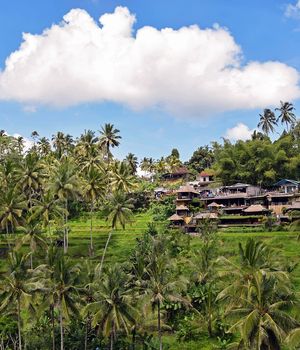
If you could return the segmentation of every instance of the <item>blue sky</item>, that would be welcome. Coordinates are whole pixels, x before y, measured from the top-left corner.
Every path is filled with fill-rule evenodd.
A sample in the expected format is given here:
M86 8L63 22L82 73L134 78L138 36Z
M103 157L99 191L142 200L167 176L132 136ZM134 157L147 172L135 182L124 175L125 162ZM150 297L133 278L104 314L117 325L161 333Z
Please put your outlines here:
M117 156L122 157L131 151L140 157L147 156L158 157L169 154L173 146L178 148L184 160L189 158L195 148L215 140L220 142L222 136L236 137L229 130L242 123L249 129L241 128L241 138L256 126L262 108L279 104L279 99L290 99L299 110L299 90L296 75L300 68L300 52L299 48L300 30L300 3L275 0L256 1L222 0L149 1L145 0L119 1L89 0L26 0L11 0L0 3L0 116L1 128L12 134L17 133L29 137L32 130L37 130L41 135L49 137L59 129L76 137L85 129L99 130L104 123L109 122L121 130L122 140ZM129 10L121 10L113 17L108 17L104 25L107 29L104 49L117 67L112 76L118 81L108 88L101 76L112 69L111 63L103 59L103 51L92 49L85 54L80 46L76 47L79 35L96 37L89 42L99 44L97 37L100 16L114 12L119 5ZM155 28L156 32L144 30L138 45L126 53L138 58L134 63L119 55L113 44L114 40L127 50L124 33L133 14L136 18L130 40L134 42L139 29L149 26ZM35 38L22 39L22 32L34 34L39 39L42 32L54 24L61 26L59 37L53 30L36 50L26 49L20 50L21 42L32 43ZM67 22L76 24L76 28L71 33L69 26L62 23L63 18L70 10L81 8L95 21L92 25L81 12L73 12ZM5 65L5 59L18 49L20 54L11 61L10 70ZM196 24L202 31L191 28L181 35L180 28ZM42 71L51 68L63 76L56 77ZM167 27L173 29L172 35L164 35L160 30ZM171 47L168 52L162 49L161 39ZM284 63L265 67L266 61ZM170 49L175 58L168 67ZM234 70L224 77L222 72L228 68ZM77 56L77 51L79 58L68 62L68 57ZM227 86L226 79L230 81L230 91L226 92ZM217 72L211 66L217 66L220 60L220 68ZM70 73L64 77L65 68L70 68ZM68 35L64 46L64 34L68 29ZM46 61L39 62L39 57L46 57ZM80 76L86 72L90 79ZM74 88L74 81L81 82ZM110 34L117 29L118 35ZM258 67L250 64L257 61ZM188 73L192 79L184 78ZM285 87L281 89L282 78ZM224 96L221 87L225 85ZM264 94L268 95L265 99L260 97ZM208 42L203 39L210 35ZM246 73L243 68L250 66ZM183 56L179 47L183 47ZM112 79L108 73L106 79Z

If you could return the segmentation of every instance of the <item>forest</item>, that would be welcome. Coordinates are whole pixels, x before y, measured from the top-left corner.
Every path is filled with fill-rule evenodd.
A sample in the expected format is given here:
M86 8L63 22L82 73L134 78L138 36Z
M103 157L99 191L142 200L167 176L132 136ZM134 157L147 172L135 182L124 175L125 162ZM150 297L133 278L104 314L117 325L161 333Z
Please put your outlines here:
M157 160L145 156L140 162L132 152L123 161L114 158L113 151L121 142L121 132L108 122L97 132L86 130L76 139L59 131L50 140L32 131L32 147L25 151L22 137L9 136L3 129L0 133L0 219L1 231L0 254L0 349L75 349L144 349L255 349L259 350L300 349L300 309L299 226L279 228L276 232L260 230L220 231L214 222L206 220L198 227L199 235L191 236L170 228L166 219L174 207L170 199L159 201L153 196L153 189L161 184L161 175L184 165L195 175L203 169L213 169L220 183L225 185L240 182L270 186L281 178L300 180L300 123L294 117L292 104L282 103L277 121L274 112L266 109L258 122L263 132L255 131L250 140L233 143L225 139L222 144L216 142L196 149L189 161L183 162L176 147L170 154ZM279 121L286 127L274 141L269 136ZM137 176L138 166L147 173L147 177Z

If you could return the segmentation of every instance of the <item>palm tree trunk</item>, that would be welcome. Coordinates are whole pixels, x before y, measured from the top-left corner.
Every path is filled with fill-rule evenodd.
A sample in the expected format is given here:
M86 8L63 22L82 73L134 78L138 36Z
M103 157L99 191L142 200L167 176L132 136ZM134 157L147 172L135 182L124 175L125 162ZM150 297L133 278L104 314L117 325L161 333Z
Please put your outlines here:
M113 332L111 332L110 341L110 350L113 350L114 340Z
M52 350L55 350L55 331L54 314L54 306L52 303L50 306L51 312L50 310L51 316L52 332Z
M33 252L31 250L30 259L30 265L31 271L33 268L33 257L32 256Z
M94 255L93 254L93 213L94 205L93 200L91 204L90 217L90 256Z
M85 337L84 346L84 350L87 350L88 334L88 323L89 321L87 316L85 331Z
M59 314L60 320L60 328L61 344L60 349L63 350L64 350L64 336L63 323L62 306L62 301L60 296L59 304L59 308L60 316Z
M6 220L6 231L7 239L9 250L11 249L10 242L8 236L9 238L9 232L8 223Z
M67 226L68 220L68 216L67 212L68 208L68 202L66 198L65 205L65 209L66 211L65 216L65 220L64 237L64 253L67 253L68 247L68 230Z
M105 247L103 252L101 261L99 270L99 274L101 274L104 260L106 254L107 248L113 232L113 230L111 230L109 234L108 238L106 242Z
M22 350L22 346L21 329L21 323L20 306L20 298L18 297L17 301L17 305L18 321L18 338L19 350Z
M158 330L159 344L159 348L160 350L164 349L162 347L162 341L161 326L161 322L160 307L160 302L158 302L158 307L157 305L158 313Z

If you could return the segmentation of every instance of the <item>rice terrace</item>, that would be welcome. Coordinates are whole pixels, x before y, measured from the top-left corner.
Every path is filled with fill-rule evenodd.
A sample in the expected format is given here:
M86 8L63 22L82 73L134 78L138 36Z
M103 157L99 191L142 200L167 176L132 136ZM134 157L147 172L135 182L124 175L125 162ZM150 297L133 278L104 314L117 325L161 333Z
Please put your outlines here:
M300 350L300 74L299 47L300 1L283 2L198 0L153 2L130 0L118 1L82 0L42 1L30 0L23 2L13 0L0 4L0 258L0 350Z

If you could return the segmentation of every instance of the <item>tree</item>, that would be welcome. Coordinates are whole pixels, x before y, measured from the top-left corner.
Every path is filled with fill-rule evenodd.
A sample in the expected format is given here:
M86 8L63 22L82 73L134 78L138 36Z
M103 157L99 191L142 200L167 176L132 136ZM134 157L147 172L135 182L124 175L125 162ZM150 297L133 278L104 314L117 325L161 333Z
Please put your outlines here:
M285 311L294 305L295 299L293 294L290 289L290 284L280 282L274 275L269 276L259 271L253 275L251 283L251 292L247 299L241 299L239 305L230 311L230 315L238 318L237 322L233 325L229 331L239 330L242 338L240 342L239 346L243 346L247 349L254 349L261 350L266 349L275 350L279 349L288 332L300 325L295 319Z
M111 164L111 185L114 191L119 192L123 192L127 193L134 189L136 187L135 178L132 174L130 169L126 162L125 161L119 162L120 161L115 161L115 162Z
M130 153L126 156L125 161L129 167L131 174L134 175L136 174L138 164L138 160L137 157L132 153Z
M28 258L28 254L23 254L20 252L13 252L15 251L9 253L8 264L9 272L7 276L2 280L0 286L1 298L0 313L8 309L13 306L16 306L17 321L18 327L18 346L19 350L22 350L22 328L21 309L24 308L32 310L31 301L32 294L42 288L42 284L38 282L32 282L26 268L26 262Z
M27 221L25 227L23 226L20 228L23 233L23 235L17 244L17 248L27 243L29 243L30 251L30 268L33 269L33 255L36 251L38 247L42 248L42 247L46 248L47 244L42 235L42 232L40 228L40 224L38 223L31 222Z
M106 123L102 128L101 126L99 143L101 148L105 150L105 151L107 159L108 162L111 157L111 153L110 148L118 147L120 143L119 141L121 137L122 136L118 135L120 131L118 129L114 128L114 124Z
M131 327L135 322L136 309L132 306L133 296L133 292L128 283L128 278L120 266L116 265L110 267L101 280L96 280L98 288L96 289L95 296L96 301L89 304L84 310L84 314L91 313L92 317L92 324L95 328L99 324L105 337L110 337L110 349L113 350L115 340L118 330L124 330L128 334L129 334Z
M26 202L24 198L23 194L19 194L16 190L16 188L8 188L4 193L0 201L0 223L2 228L5 229L8 235L10 227L13 233L15 228L21 224L23 220L22 214L26 207Z
M289 125L292 126L296 123L296 117L294 113L295 107L294 109L293 103L280 101L280 107L275 109L275 110L280 112L280 113L277 119L277 123L279 120L281 123L282 124L286 124L287 130Z
M133 207L131 201L131 199L127 199L125 194L121 192L115 192L110 199L109 203L107 208L109 213L107 217L107 221L109 221L111 228L105 245L100 264L99 268L100 274L103 267L104 259L106 254L107 248L114 230L115 230L119 224L125 230L126 223L130 222L132 218L132 211Z
M60 335L60 349L64 350L64 319L69 319L71 313L78 314L77 301L78 301L79 291L78 285L80 281L81 268L79 264L74 264L62 254L58 252L55 253L52 248L48 255L48 263L47 270L49 282L48 293L50 300L50 304L57 307L59 313Z
M51 145L49 141L46 137L41 137L37 143L37 147L39 154L43 157L47 156L51 151Z
M68 246L68 229L67 225L68 219L68 201L77 197L80 193L80 182L78 177L77 170L71 158L66 158L61 160L53 170L50 186L50 190L61 200L65 203L65 212L64 225L65 223L64 232L64 251L67 252Z
M271 132L273 133L275 128L273 127L276 125L277 125L276 117L274 113L274 112L269 109L264 109L264 110L263 114L260 114L260 120L257 126L257 127L262 129L263 132L267 135Z
M104 197L105 190L105 186L103 174L97 168L93 167L94 168L90 168L85 179L85 185L83 190L85 199L90 203L90 255L92 255L94 250L93 245L93 215L96 201Z

